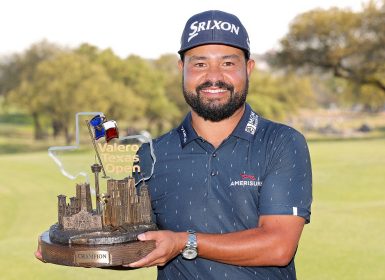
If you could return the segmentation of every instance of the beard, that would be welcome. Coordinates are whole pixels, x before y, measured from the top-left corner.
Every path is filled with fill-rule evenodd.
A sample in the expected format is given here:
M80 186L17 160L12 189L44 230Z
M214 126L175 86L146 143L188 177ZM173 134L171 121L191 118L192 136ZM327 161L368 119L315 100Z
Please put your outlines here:
M234 86L226 83L222 81L218 81L214 83L210 81L206 81L206 82L197 86L195 90L195 93L187 91L184 86L184 77L182 77L183 92L185 100L190 107L201 117L205 120L216 122L229 118L231 116L240 108L245 104L248 91L248 77L246 81L244 88L239 93L234 92ZM228 90L230 94L226 103L220 104L216 102L208 100L204 101L200 93L203 89L210 87L216 87L220 89Z

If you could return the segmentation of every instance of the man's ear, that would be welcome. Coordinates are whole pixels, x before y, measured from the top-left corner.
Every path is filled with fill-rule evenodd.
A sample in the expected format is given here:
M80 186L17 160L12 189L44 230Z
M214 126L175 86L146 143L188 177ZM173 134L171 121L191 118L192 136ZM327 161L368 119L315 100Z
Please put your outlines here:
M253 70L255 66L255 61L253 59L249 59L247 62L247 73L250 78L251 73Z
M181 60L179 60L178 63L178 68L180 71L181 73L183 70L184 62Z

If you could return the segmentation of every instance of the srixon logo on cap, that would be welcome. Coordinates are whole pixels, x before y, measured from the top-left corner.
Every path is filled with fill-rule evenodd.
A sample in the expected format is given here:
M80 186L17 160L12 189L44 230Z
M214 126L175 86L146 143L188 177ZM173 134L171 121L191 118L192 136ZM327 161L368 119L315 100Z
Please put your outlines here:
M238 35L240 27L228 22L215 20L207 20L209 21L204 21L200 22L196 21L191 24L189 28L193 31L189 34L188 42L190 42L190 40L198 35L200 31L210 30L214 29L228 31L237 35Z

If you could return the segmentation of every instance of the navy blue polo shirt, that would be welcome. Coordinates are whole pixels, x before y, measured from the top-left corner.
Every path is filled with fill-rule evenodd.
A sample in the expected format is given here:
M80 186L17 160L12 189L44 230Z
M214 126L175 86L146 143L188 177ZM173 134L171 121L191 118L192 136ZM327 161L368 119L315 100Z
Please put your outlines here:
M260 215L295 215L303 217L306 221L310 222L310 208L312 200L312 175L308 148L304 137L293 128L267 120L259 116L246 104L244 115L231 135L216 148L196 134L191 124L191 114L188 114L180 126L154 141L154 148L156 159L153 175L148 182L154 217L159 228L175 231L185 231L189 229L205 233L224 233L244 230L257 227ZM243 267L220 263L200 258L190 261L178 256L163 267L158 267L158 279L296 279L294 263L294 258L286 267ZM147 164L148 145L139 152L142 166Z

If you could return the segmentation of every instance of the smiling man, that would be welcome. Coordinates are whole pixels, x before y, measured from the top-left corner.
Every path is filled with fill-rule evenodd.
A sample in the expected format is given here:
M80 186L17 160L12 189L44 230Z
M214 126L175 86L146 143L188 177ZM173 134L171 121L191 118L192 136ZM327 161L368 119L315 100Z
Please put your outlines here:
M193 16L187 21L181 40L179 67L183 75L183 94L191 110L180 126L154 141L154 147L157 159L153 175L148 182L154 216L160 230L139 235L139 240L156 240L156 249L144 258L128 265L132 267L158 266L158 279L296 279L294 258L304 225L310 221L310 208L312 200L312 177L309 153L305 139L300 133L290 127L267 120L257 114L246 102L249 78L255 63L250 57L249 39L245 28L236 16L220 11L207 11ZM144 147L139 153L149 153Z

